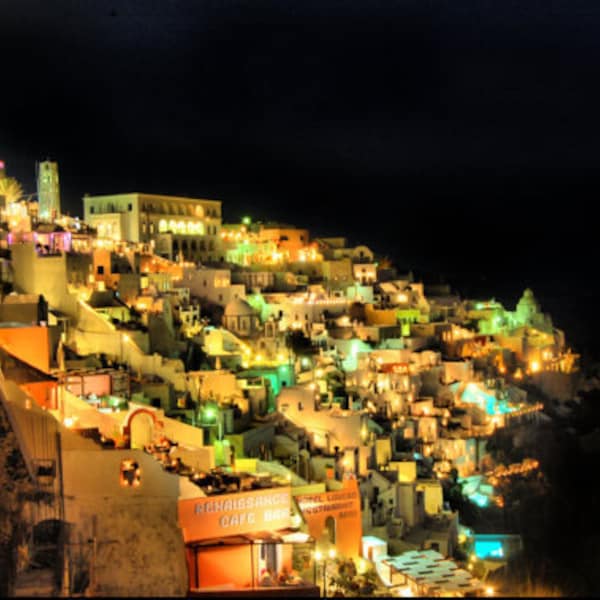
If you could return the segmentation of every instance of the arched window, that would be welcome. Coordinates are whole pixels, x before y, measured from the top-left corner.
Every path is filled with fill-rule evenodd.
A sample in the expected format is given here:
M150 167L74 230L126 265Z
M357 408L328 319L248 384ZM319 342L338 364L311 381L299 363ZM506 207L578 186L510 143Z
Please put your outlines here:
M333 516L329 516L325 521L325 526L327 530L328 539L331 544L335 546L336 540L336 522Z

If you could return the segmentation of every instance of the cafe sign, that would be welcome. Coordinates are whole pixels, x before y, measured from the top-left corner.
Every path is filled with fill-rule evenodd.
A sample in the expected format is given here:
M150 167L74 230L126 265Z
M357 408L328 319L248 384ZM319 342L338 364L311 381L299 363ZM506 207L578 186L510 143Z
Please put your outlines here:
M269 489L181 500L178 505L179 519L186 542L263 531L274 531L290 527L291 496L289 487L278 487Z

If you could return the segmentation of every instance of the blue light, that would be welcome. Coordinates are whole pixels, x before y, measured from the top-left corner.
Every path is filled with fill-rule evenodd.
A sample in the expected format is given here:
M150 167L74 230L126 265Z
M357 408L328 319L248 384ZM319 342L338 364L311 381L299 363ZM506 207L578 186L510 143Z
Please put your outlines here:
M475 492L468 496L470 500L482 508L487 507L489 504L489 497L486 496L477 492Z
M503 546L501 540L477 540L476 538L474 547L476 556L481 559L492 558L504 558L504 553Z
M517 407L510 406L506 400L498 400L494 395L486 393L473 383L468 383L461 397L461 401L467 403L476 404L489 415L506 414L518 410ZM458 384L454 384L454 391L458 389Z

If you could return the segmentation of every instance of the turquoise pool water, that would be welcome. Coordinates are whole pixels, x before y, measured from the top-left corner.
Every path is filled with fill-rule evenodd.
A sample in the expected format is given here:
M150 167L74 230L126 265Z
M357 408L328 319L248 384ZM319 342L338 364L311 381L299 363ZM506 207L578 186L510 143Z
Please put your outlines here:
M492 394L485 392L476 383L468 383L461 397L461 402L476 404L489 415L505 414L515 412L518 408L510 405L506 400L499 400ZM451 387L455 393L457 391L459 384L455 383Z
M480 559L493 558L504 558L504 548L501 540L477 540L476 538L474 548L476 556Z

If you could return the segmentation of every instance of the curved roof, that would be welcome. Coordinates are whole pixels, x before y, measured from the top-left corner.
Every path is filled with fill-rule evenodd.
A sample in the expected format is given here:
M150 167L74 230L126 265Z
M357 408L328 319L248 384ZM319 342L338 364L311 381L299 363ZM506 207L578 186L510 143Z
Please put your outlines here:
M235 298L229 302L226 306L224 310L224 317L241 316L252 316L256 314L255 310L245 301L239 298Z

